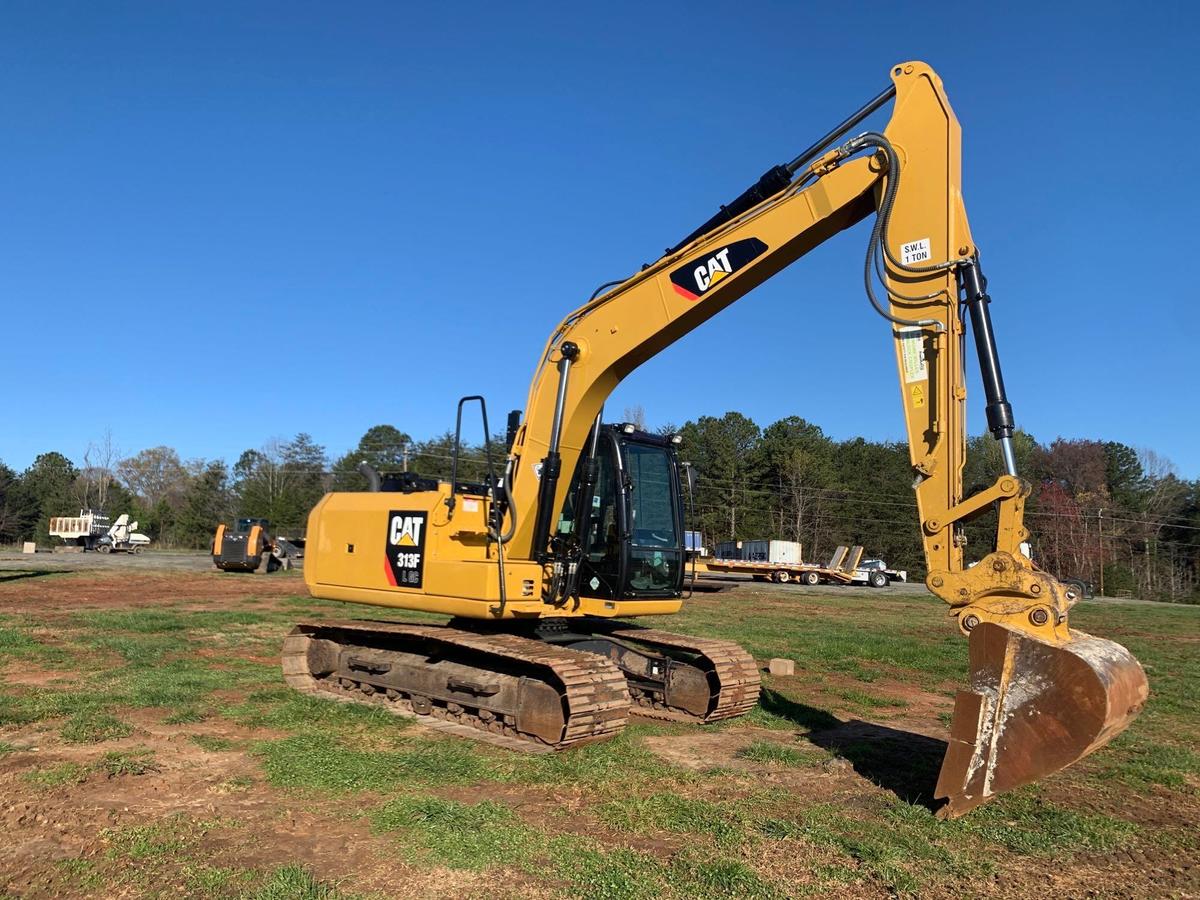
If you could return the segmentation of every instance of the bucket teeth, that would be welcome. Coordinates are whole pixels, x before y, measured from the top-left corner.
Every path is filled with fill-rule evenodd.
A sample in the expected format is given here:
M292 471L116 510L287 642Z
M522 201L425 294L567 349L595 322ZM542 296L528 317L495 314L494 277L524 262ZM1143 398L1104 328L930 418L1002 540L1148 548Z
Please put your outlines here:
M972 631L969 642L971 689L957 693L949 743L934 796L949 800L938 814L946 819L956 817L1002 793L1067 767L1110 741L1134 719L1148 698L1148 686L1142 667L1124 646L1074 630L1068 643L1054 645L992 623L981 623Z

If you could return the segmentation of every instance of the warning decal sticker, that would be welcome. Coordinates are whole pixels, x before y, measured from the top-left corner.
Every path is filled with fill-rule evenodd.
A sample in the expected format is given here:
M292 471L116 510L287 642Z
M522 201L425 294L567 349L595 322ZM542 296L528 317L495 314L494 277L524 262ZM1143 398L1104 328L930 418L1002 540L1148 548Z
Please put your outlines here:
M385 573L391 586L418 589L422 587L427 515L427 511L390 511L388 517Z
M900 354L905 384L928 379L928 370L925 355L925 345L924 330L919 327L900 328L897 333L900 341Z

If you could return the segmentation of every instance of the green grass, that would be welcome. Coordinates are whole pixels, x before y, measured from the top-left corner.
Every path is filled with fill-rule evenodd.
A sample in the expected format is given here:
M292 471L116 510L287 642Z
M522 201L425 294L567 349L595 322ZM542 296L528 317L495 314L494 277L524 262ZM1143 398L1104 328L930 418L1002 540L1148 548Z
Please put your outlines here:
M29 658L36 655L44 646L30 635L27 628L0 625L0 657L14 659Z
M1147 741L1128 734L1118 739L1124 758L1105 767L1106 771L1125 783L1135 787L1158 785L1169 788L1188 790L1190 785L1200 785L1200 754L1191 748L1177 745Z
M854 709L871 711L905 707L909 705L906 701L897 698L873 695L864 690L856 689L841 689L836 692L838 697L845 701Z
M412 725L412 720L394 715L379 707L339 702L334 699L302 694L283 686L252 691L242 702L223 706L220 711L223 715L244 726L251 728L266 728L288 731L312 731L345 733L350 730L363 728L376 731L398 732Z
M319 879L302 866L294 864L263 870L219 864L214 858L214 850L244 827L235 820L223 819L200 820L175 815L156 822L100 830L99 837L106 850L98 862L89 863L85 870L94 885L105 884L123 886L124 890L109 892L152 897L184 896L192 898L239 898L243 900L354 900L354 896L340 891L336 885ZM210 836L216 835L218 841L210 844Z
M666 867L653 856L628 849L601 849L578 837L552 836L523 822L509 807L487 799L474 804L428 796L404 796L385 803L370 814L373 831L393 835L431 864L469 870L484 870L495 867L516 868L532 873L540 871L546 859L573 896L616 900L661 897L783 898L784 892L767 883L742 861L721 855L708 858L685 852ZM687 833L697 831L684 825L685 816L701 813L700 833L723 835L723 816L702 805L670 808L672 823Z
M565 884L572 895L597 900L653 900L667 895L666 885L660 871L661 865L653 855L626 849L618 849L605 852L592 848L579 846L578 842L560 838L552 847L552 857L556 874Z
M1109 815L1082 813L1043 801L1035 790L1025 789L1005 796L979 809L969 817L958 821L952 827L977 835L1014 853L1029 856L1054 856L1077 851L1109 851L1129 844L1139 828L1132 823Z
M683 797L673 793L655 793L648 796L610 801L600 806L597 812L603 822L614 829L637 833L659 830L677 833L707 835L720 847L733 847L750 839L747 827L749 817L744 803L718 803L707 800Z
M132 726L103 711L91 709L76 713L70 717L60 730L60 734L64 740L70 743L98 743L125 737L133 732Z
M79 635L79 644L90 649L113 654L131 666L142 667L156 666L169 655L185 653L191 644L182 634L132 634L88 631Z
M0 665L18 661L29 662L47 668L56 668L70 663L70 654L61 646L41 640L33 633L37 628L37 623L28 617L1 617L0 624Z
M166 823L124 827L119 829L103 829L100 833L100 838L111 843L110 855L137 861L167 859L185 849L190 842L188 837L180 833L177 822L178 816L176 820L170 820Z
M128 669L117 680L114 691L118 699L135 707L171 707L192 706L205 699L215 691L237 687L237 679L229 672L214 669L200 659L178 658L162 662L153 667Z
M787 895L784 890L766 881L745 863L737 859L723 857L707 858L684 854L672 863L667 880L677 896L688 897L729 898L733 900L783 900Z
M804 597L804 605L819 606L827 615L789 615L786 608L734 617L718 603L692 603L669 627L693 634L737 640L758 659L780 657L798 660L798 670L810 676L821 673L848 674L869 684L880 673L931 689L959 678L966 661L965 642L949 628L925 628L931 610L938 610L935 600L918 597L891 597L883 600L863 591L852 589L834 594ZM757 596L779 597L773 590L742 589ZM864 609L871 610L870 627L864 627Z
M80 613L73 617L73 623L78 627L99 633L127 632L138 634L159 634L203 629L212 630L217 629L226 630L234 626L258 625L268 621L267 617L257 612L237 610L195 611L179 611L167 609L142 608L128 611L116 610L92 611Z
M268 782L273 786L341 792L362 791L384 791L415 783L434 784L467 783L489 779L488 761L471 744L451 739L417 741L398 749L364 750L342 741L330 734L315 732L261 743L255 748Z
M253 891L245 895L248 900L350 900L347 896L339 892L335 886L318 881L313 875L299 865L288 865L275 870Z
M518 872L519 891L593 898L772 897L833 894L960 896L988 893L991 875L1061 868L1079 873L1081 891L1097 886L1085 869L1072 869L1076 855L1152 847L1195 855L1197 837L1167 815L1136 825L1137 808L1179 809L1184 824L1200 802L1200 664L1195 643L1177 639L1200 631L1200 609L1138 604L1079 605L1071 624L1124 643L1144 662L1151 681L1151 701L1129 733L1055 781L1012 792L951 823L936 819L927 807L938 755L904 732L845 726L849 716L877 723L911 710L878 684L912 684L948 701L966 674L966 642L949 628L941 604L929 599L852 591L804 597L802 616L772 588L754 588L754 595L697 597L680 618L659 627L740 641L760 658L781 655L798 661L798 678L767 679L760 705L746 716L699 732L719 736L711 763L692 770L669 762L653 750L691 741L697 728L633 723L616 739L558 754L524 755L430 733L380 709L298 694L284 687L272 659L287 625L296 618L353 615L354 607L300 598L273 606L236 599L209 613L176 608L74 613L63 622L0 616L0 659L62 668L64 684L0 687L0 725L8 726L0 757L25 744L25 728L80 744L86 761L21 770L18 779L41 790L65 791L86 779L142 778L149 787L171 751L105 750L103 742L129 735L132 709L156 709L166 725L183 726L217 716L259 733L245 740L192 734L193 744L214 753L247 746L260 771L218 784L213 796L244 791L327 817L331 828L361 816L403 862L422 870L440 866L482 873L484 886ZM337 886L296 865L254 871L229 860L227 846L255 840L253 832L207 840L208 833L242 826L177 818L103 831L104 856L55 864L62 893L216 897L345 897ZM442 621L437 617L371 609L371 617ZM499 800L529 795L538 813ZM799 883L775 882L776 871L804 873ZM831 800L813 803L810 792L827 784ZM1147 887L1134 872L1129 891ZM827 766L834 753L848 765Z
M181 873L186 893L197 898L226 897L244 895L246 887L254 880L254 872L225 866L216 866L203 863L188 863L183 866Z
M131 610L110 610L82 612L75 615L72 620L73 624L89 633L102 635L120 632L138 634L156 634L184 631L187 627L181 613L165 609L142 608Z
M142 775L160 771L152 751L143 748L129 751L109 751L91 766L76 762L65 762L50 766L31 769L22 773L22 780L40 788L56 788L84 782L90 773L94 771L113 777L124 775Z
M813 749L789 746L772 741L757 740L739 751L737 756L755 762L793 767L805 767L820 763L827 755Z
M195 654L198 644L225 632L244 633L271 620L266 614L241 610L186 612L166 608L123 611L90 611L71 615L65 627L55 626L56 645L50 646L35 638L36 622L7 617L0 626L0 658L31 659L64 672L61 681L36 690L17 686L0 690L0 725L21 725L50 719L67 718L60 732L71 743L95 743L129 735L129 728L115 713L122 707L171 709L167 724L198 720L214 693L279 682L278 669L234 656L219 660L205 660Z
M107 847L106 855L110 858L138 863L143 870L149 870L153 867L171 863L198 844L202 838L210 832L235 824L221 820L193 820L182 814L176 814L148 824L101 829L98 836Z
M155 758L153 751L144 748L130 751L108 751L97 764L96 768L110 777L127 776L138 776L160 771L160 767Z
M80 892L97 892L104 885L104 878L94 861L83 858L70 858L56 861L55 866L61 878L71 887Z
M542 840L541 835L524 825L512 810L498 803L486 800L473 804L427 796L397 798L374 810L370 816L372 827L376 832L399 832L406 843L419 849L434 863L460 869L484 869L492 865L519 865Z
M164 724L190 724L199 722L205 720L210 714L205 710L200 709L194 706L185 706L179 708L174 712L167 715L164 719Z
M42 768L41 767L22 773L22 780L37 787L47 789L82 783L87 778L89 771L88 767L74 762L64 762L59 764Z
M901 804L886 806L877 817L859 818L832 804L814 804L787 818L766 819L758 824L761 834L774 839L789 838L838 851L854 862L864 874L893 892L905 894L914 893L927 881L954 879L971 874L964 855L943 845L937 822L925 810Z

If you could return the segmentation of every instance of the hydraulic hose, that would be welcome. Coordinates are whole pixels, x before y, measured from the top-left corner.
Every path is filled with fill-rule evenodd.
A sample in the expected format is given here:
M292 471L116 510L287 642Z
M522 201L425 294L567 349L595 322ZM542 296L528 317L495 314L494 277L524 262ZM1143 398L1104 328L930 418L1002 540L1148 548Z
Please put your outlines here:
M512 538L517 528L518 514L512 500L509 485L513 469L511 457L507 462L505 471L500 484L499 489L503 496L503 508L508 511L509 524L507 529L497 532L493 526L489 524L488 532L491 539L501 544L507 544Z
M915 273L940 271L957 266L957 261L918 267L905 265L894 259L888 243L887 231L891 213L900 184L900 168L898 156L891 144L883 134L867 132L848 142L842 149L842 157L849 156L869 147L881 149L887 157L887 174L884 193L869 240L864 265L864 286L871 305L880 316L897 325L908 327L932 327L939 331L944 329L943 324L935 319L909 319L896 316L882 306L875 292L873 283L881 250L891 264L899 270ZM883 280L885 290L902 302L917 302L937 296L936 292L925 299L895 295Z

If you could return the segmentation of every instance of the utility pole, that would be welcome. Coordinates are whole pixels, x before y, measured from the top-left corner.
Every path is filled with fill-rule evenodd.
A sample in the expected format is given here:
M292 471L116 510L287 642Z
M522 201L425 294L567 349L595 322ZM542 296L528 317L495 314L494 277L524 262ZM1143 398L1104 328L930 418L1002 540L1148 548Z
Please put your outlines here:
M402 447L403 470L406 474L408 472L409 454L409 444L405 443Z
M1100 596L1104 596L1104 549L1102 520L1104 508L1098 509L1098 529L1099 551L1099 590Z

